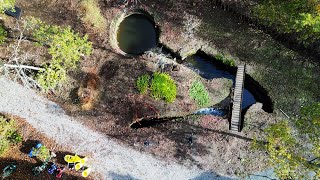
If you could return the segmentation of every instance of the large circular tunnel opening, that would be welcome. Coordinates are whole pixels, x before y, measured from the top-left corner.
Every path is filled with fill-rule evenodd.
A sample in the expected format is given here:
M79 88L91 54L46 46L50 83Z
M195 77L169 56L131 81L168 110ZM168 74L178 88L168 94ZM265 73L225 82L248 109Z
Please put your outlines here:
M148 16L144 14L140 13L133 13L122 20L118 27L117 36L117 43L120 50L127 54L135 55L139 55L142 54L146 51L157 46L158 37L157 33L157 29L153 20Z

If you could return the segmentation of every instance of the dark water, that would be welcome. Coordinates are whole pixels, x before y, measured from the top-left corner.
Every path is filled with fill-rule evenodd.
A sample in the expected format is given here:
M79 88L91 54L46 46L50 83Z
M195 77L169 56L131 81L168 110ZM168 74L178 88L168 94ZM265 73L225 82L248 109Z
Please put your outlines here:
M119 45L120 49L124 52L128 54L132 54L137 55L141 54L150 49L157 46L157 33L154 22L151 21L147 16L140 14L134 14L125 18L120 24L117 36L117 38Z
M186 60L186 65L192 69L196 72L202 77L207 79L220 78L226 78L232 80L234 85L235 79L235 75L232 74L222 68L223 67L220 68L210 61L196 55L194 56L188 57ZM245 109L252 105L252 104L256 103L256 100L252 94L251 92L246 89L244 89L243 94L242 109ZM215 113L214 109L211 110Z

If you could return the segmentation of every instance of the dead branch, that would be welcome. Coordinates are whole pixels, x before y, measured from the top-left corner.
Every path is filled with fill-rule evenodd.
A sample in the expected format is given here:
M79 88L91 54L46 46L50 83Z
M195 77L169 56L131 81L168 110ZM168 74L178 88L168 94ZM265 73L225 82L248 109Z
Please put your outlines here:
M6 63L0 66L0 73L4 74L6 77L14 81L20 81L23 85L24 86L28 88L35 88L40 87L40 86L36 80L31 76L30 75L32 71L39 71L44 69L42 68L28 65L24 65L30 60L36 58L36 56L31 54L27 52L23 52L21 48L21 42L25 39L24 34L24 33L28 27L28 25L20 26L19 20L16 21L16 27L13 29L19 33L14 45L11 46L12 50L11 49L11 54Z

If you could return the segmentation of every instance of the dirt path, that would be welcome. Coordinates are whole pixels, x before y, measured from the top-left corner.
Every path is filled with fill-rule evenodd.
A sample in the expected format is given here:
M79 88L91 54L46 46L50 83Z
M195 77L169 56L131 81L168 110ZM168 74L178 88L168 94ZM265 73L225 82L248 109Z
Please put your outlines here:
M144 154L135 150L126 147L111 140L107 137L84 126L65 114L63 110L56 104L38 95L33 90L28 90L19 85L4 78L0 77L0 112L8 113L19 116L25 119L38 130L50 138L54 139L59 145L70 147L76 153L89 156L89 163L95 172L97 172L103 176L103 179L109 178L116 179L230 179L228 178L219 176L211 172L206 172L195 167L185 167L179 164L161 161L150 155Z

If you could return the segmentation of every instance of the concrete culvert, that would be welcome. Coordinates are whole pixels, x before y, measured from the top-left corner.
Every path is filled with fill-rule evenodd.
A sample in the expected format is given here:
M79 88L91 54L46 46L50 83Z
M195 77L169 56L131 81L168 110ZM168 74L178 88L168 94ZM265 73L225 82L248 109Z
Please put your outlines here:
M140 10L137 10L124 14L117 18L116 19L112 26L116 27L111 27L113 31L111 39L113 45L116 50L122 54L127 55L141 55L146 51L157 46L158 42L158 31L154 21L152 17L146 12Z

